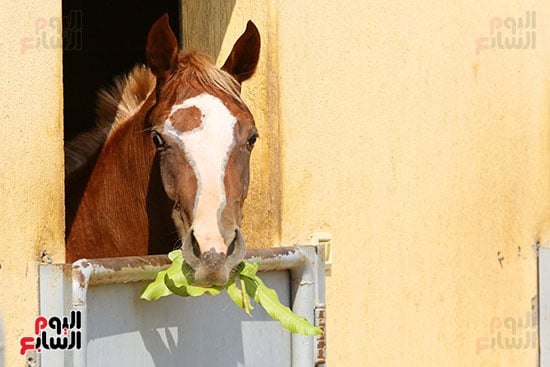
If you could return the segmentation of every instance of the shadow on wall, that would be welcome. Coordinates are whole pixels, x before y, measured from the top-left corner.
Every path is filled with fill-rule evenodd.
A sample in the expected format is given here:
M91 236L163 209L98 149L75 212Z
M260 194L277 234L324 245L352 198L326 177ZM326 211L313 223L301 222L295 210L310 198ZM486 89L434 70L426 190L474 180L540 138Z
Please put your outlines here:
M197 0L195 1L186 1L182 2L182 23L180 45L184 50L196 50L207 53L211 56L213 61L217 59L235 6L236 0L218 1L211 1Z

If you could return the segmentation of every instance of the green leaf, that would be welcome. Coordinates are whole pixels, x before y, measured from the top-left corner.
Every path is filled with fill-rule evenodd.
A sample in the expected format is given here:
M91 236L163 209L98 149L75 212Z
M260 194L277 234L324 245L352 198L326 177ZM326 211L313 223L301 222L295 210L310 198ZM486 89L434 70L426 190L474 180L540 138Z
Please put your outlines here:
M243 261L244 265L241 271L239 271L239 275L247 277L252 279L255 277L258 270L259 264L257 263L251 264L253 263L244 262Z
M164 279L164 282L168 289L175 294L184 297L191 296L193 297L200 296L206 293L214 296L220 293L224 288L218 286L206 287L196 286L192 285L193 281L192 270L187 263L184 262L183 255L181 250L175 250L170 252L168 256L173 262L171 267L167 269L167 272Z
M259 277L255 277L255 281L257 282L257 289L255 299L265 310L269 315L271 317L280 321L281 325L290 332L305 335L311 335L313 336L322 334L323 332L320 328L314 326L304 317L296 315L290 308L281 304L277 294L273 289L267 287Z
M241 308L244 308L243 299L242 293L240 288L237 287L235 279L231 280L226 286L226 290L228 295L235 304Z
M182 252L181 250L175 250L167 254L172 263L167 269L158 273L154 281L144 288L140 297L149 301L158 299L162 297L167 296L173 293L167 285L165 281L166 277L170 278L177 281L177 287L181 286L180 282L185 279L183 265L184 264ZM186 267L190 267L185 263ZM189 270L188 273L192 273Z
M259 301L256 299L257 293L258 283L257 279L260 279L256 276L253 277L255 278L251 278L243 276L241 278L241 284L243 284L243 288L249 296L253 298L257 303Z
M166 275L165 273L164 282L166 286L170 291L172 293L182 297L187 297L191 295L187 292L187 287L186 285L182 285L178 286L176 285L174 280L169 277L167 273Z
M172 261L172 265L167 269L166 273L165 282L168 287L170 287L168 283L166 283L166 279L170 279L171 283L170 285L174 287L178 287L186 286L192 283L193 280L191 276L192 272L188 265L184 262L181 250L176 250L169 253L169 257Z
M182 259L183 261L183 253L181 249L177 249L175 250L174 250L169 253L168 254L168 258L173 262L177 259Z
M193 271L185 261L181 250L174 250L167 255L172 262L169 268L158 273L154 281L147 285L142 292L141 298L148 300L154 300L171 294L175 294L183 297L194 296L200 296L204 294L217 295L225 288L230 298L249 315L253 308L250 301L250 296L263 307L270 317L279 320L282 326L290 332L306 335L317 335L322 334L322 330L309 323L306 318L294 314L291 309L281 304L275 290L268 288L257 274L259 263L252 264L244 261L238 265L234 275L229 280L225 287L214 286L210 287L202 287L193 285ZM236 285L238 280L240 287Z
M145 299L149 301L158 299L162 297L170 295L172 293L165 284L164 280L165 274L166 276L166 271L160 271L157 275L154 281L145 286L140 297L140 298Z
M190 285L186 288L191 296L199 296L206 293L212 296L215 296L219 294L223 291L224 287L220 286L203 287Z
M241 293L243 301L243 308L246 314L250 316L251 316L250 311L254 309L254 308L251 304L248 292L247 291L247 287L245 282L243 282L242 278L238 278L241 286Z
M200 296L207 293L213 296L218 295L223 289L223 287L214 286L210 287L203 287L190 285L183 282L177 283L174 279L170 278L169 274L166 274L164 281L168 289L173 293L180 296L185 297L189 296L194 297Z
M244 283L240 280L239 280L241 288L239 288L236 283L237 279L233 277L233 279L229 281L225 288L229 296L233 301L236 305L243 309L247 315L251 316L249 311L254 309L250 303L250 299L247 293L246 294L246 289Z

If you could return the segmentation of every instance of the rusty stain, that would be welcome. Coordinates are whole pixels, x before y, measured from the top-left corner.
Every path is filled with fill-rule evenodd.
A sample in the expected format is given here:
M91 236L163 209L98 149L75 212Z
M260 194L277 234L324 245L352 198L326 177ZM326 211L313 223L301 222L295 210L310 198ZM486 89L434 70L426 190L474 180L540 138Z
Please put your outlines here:
M81 261L80 263L80 267L85 268L86 268L91 264L87 261Z
M73 268L74 271L73 272L72 276L74 281L78 282L81 288L85 288L85 278L82 272L77 269L79 268Z
M67 278L73 277L72 276L72 265L70 264L61 264L59 265L53 265L56 266L61 266L63 273L63 275Z
M249 259L255 257L268 258L272 258L278 256L291 254L296 252L296 248L292 247L279 247L275 248L267 248L251 249L247 250L245 258Z
M326 362L326 305L323 304L315 307L315 320L316 324L323 332L322 334L316 337L316 346L317 352L316 361L315 365L324 365Z
M116 272L120 271L124 268L143 268L146 266L161 266L168 265L171 263L167 256L168 255L149 255L147 256L134 256L130 257L108 258L95 259L91 261L95 265L103 267L112 270Z
M72 269L72 278L79 283L81 289L86 287L86 282L85 275L83 274L81 269L86 268L91 265L87 260L79 260L78 264L73 264Z
M112 258L86 259L79 260L72 265L72 278L83 288L93 284L104 284L109 283L116 279L123 282L132 281L132 282L153 279L155 273L171 264L167 255L149 255L147 256L139 256ZM293 247L280 247L276 248L272 248L252 249L248 250L245 258L253 261L257 259L261 261L260 269L263 271L276 270L282 270L282 265L287 266L288 256L296 254L297 249ZM82 270L92 266L89 280ZM301 258L297 258L298 263ZM88 280L89 284L85 284Z
M163 266L168 265L171 263L167 255L150 255L146 256L137 256L113 258L102 258L90 260L81 263L81 267L85 268L91 264L115 271L119 271L125 268L133 268L149 266ZM249 249L244 257L248 259L257 257L264 258L274 258L278 256L287 255L296 252L296 249L292 247L280 247L276 248Z

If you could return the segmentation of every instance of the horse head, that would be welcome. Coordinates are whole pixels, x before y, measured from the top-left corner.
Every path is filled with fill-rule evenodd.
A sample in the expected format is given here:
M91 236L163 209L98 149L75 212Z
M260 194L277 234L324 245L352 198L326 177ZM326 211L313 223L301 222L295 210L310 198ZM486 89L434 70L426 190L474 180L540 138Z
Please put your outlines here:
M221 69L216 68L204 54L179 52L177 40L168 23L168 18L165 14L152 27L148 35L146 47L146 58L148 66L156 77L156 102L147 115L147 123L151 133L151 142L156 148L160 165L160 173L165 192L173 204L172 217L181 240L185 260L195 271L195 282L204 285L224 285L233 269L242 261L245 255L245 240L240 228L243 204L248 192L250 156L258 135L252 115L240 96L241 83L253 75L259 58L260 36L254 24L249 21L245 31L235 44L227 60Z

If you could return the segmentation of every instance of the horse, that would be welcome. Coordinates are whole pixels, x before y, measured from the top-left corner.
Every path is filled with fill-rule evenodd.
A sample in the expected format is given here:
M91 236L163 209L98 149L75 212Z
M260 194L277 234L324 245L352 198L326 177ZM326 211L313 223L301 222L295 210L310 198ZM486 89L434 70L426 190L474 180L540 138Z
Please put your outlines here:
M67 210L66 261L72 262L78 259L163 254L181 246L185 260L193 270L195 282L200 285L225 285L232 272L245 256L246 246L244 236L240 229L243 204L248 192L251 153L259 136L251 112L241 97L241 84L252 76L259 60L260 33L250 20L243 34L239 37L222 67L218 69L206 55L193 51L179 51L178 43L165 14L154 23L148 33L145 50L146 65L135 67L126 77L116 80L113 88L99 93L97 128L76 138L66 146L66 206Z

